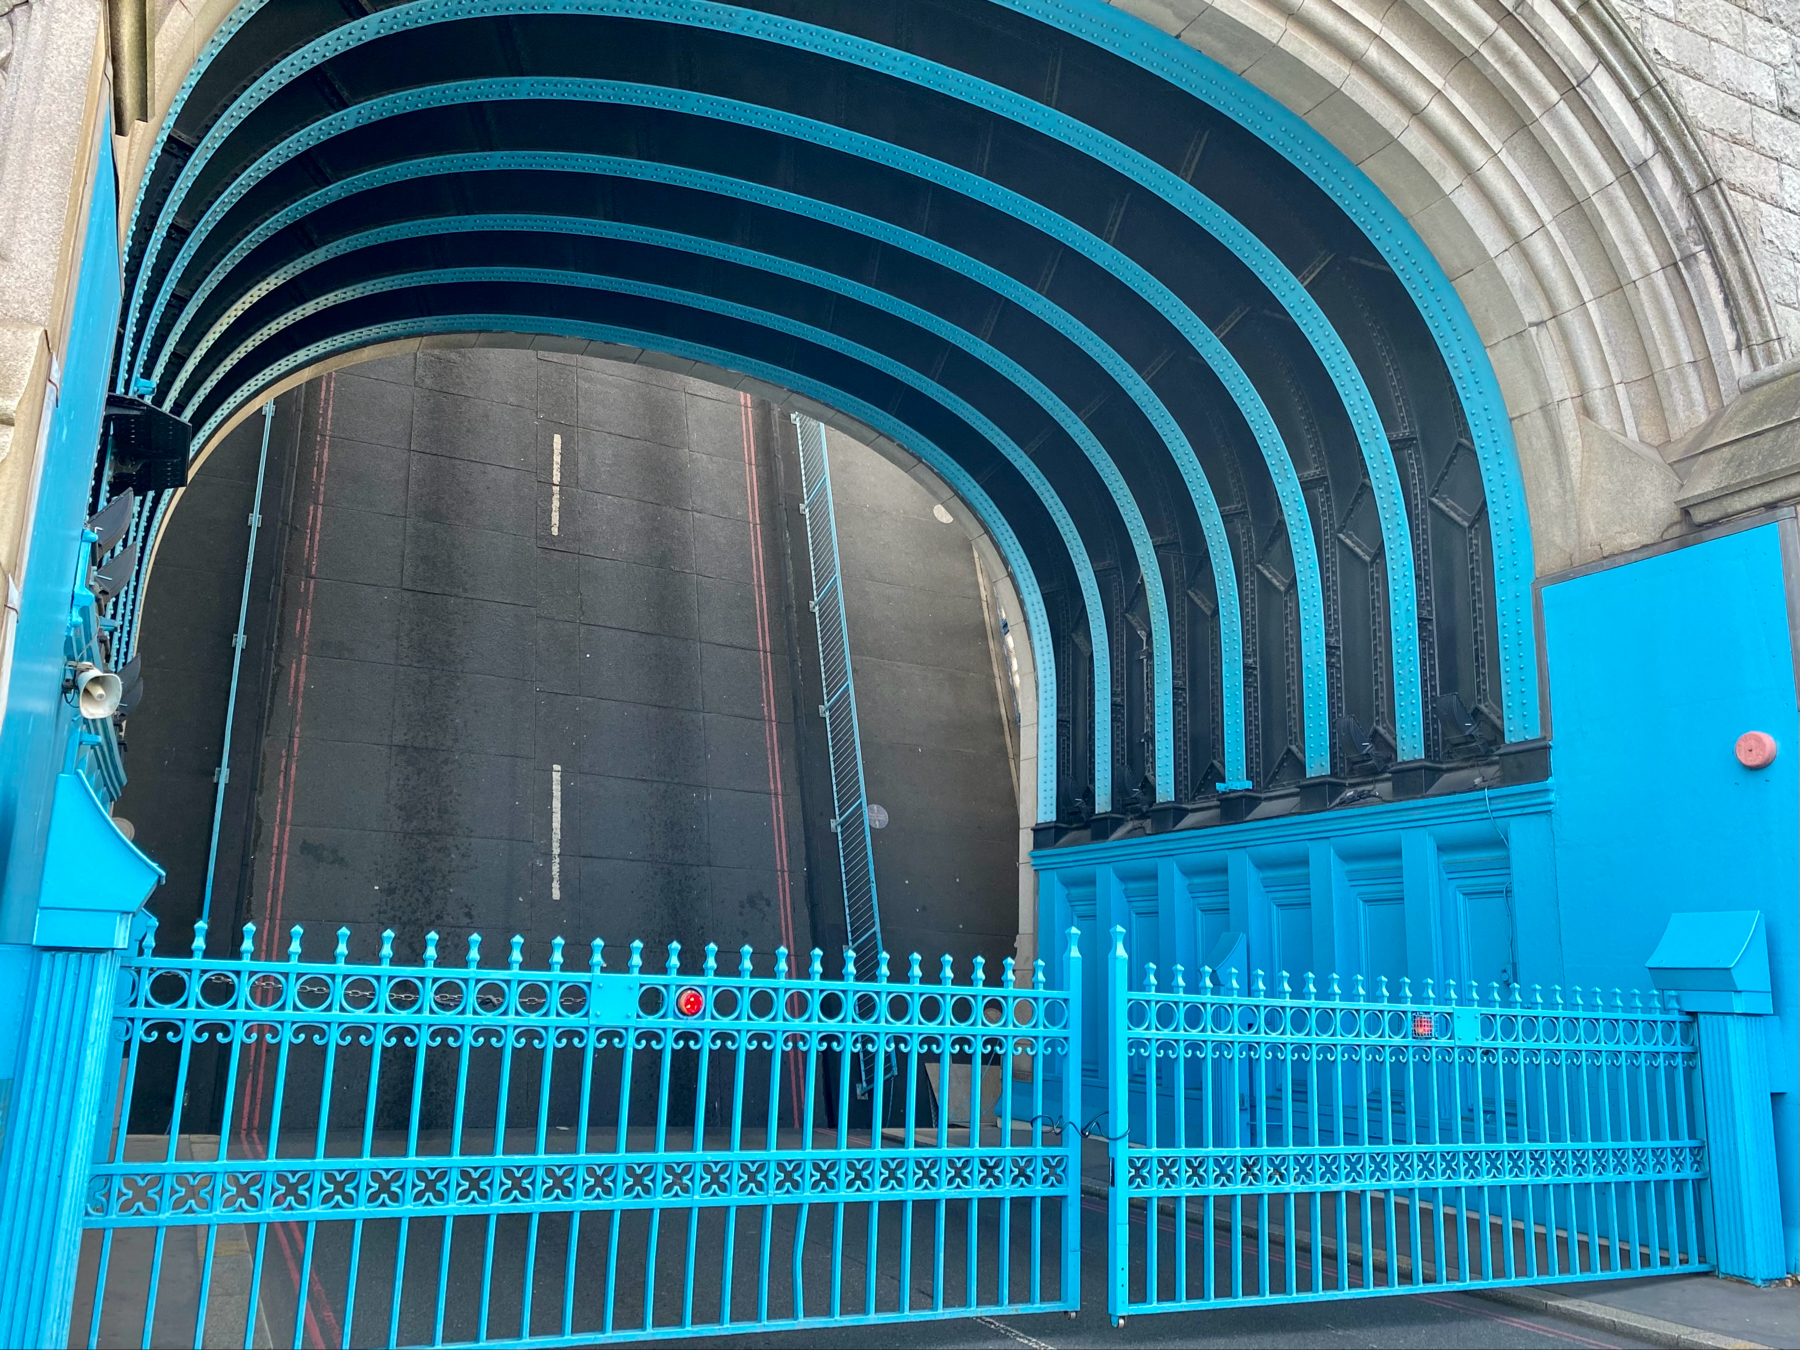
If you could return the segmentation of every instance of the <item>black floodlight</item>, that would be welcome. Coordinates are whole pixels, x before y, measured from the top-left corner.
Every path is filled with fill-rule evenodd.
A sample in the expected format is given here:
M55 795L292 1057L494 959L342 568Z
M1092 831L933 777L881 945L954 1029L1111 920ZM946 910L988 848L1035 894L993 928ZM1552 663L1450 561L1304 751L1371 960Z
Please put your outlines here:
M115 596L121 593L136 571L139 557L139 544L134 541L121 550L116 555L94 569L91 574L91 587L103 607Z
M111 481L115 492L127 486L139 492L166 490L186 486L192 434L189 424L135 396L116 394L107 395L104 421L106 446L111 466Z
M1373 730L1365 731L1354 717L1347 714L1340 717L1338 724L1339 737L1346 746L1349 760L1353 764L1368 764L1376 772L1385 772L1392 760L1376 745Z
M136 505L135 493L128 489L112 498L106 506L87 521L85 530L96 535L97 539L92 546L95 558L103 558L115 548L131 525Z
M1466 753L1491 753L1491 748L1477 720L1456 692L1447 692L1437 700L1436 711L1447 738L1452 745Z

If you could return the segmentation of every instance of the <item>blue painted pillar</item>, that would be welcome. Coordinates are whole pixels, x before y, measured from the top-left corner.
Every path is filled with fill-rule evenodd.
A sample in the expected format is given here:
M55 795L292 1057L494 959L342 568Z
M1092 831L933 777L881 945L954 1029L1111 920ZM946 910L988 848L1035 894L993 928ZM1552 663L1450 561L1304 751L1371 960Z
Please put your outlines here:
M1562 917L1559 908L1555 850L1550 813L1523 814L1507 821L1508 856L1512 880L1517 983L1527 989L1535 985L1547 988L1568 983L1564 962Z
M1768 1062L1770 1048L1765 1040L1772 1016L1703 1012L1697 1013L1715 1261L1720 1274L1759 1283L1781 1280L1786 1269Z
M1767 935L1761 910L1672 913L1658 945L1646 964L1656 988L1671 992L1697 1019L1703 1123L1708 1170L1709 1226L1718 1273L1762 1284L1787 1275L1769 1068L1768 1027L1774 1023Z
M82 1211L108 1064L108 1027L120 957L118 950L41 950L36 953L27 993L6 1143L0 1170L0 1344L15 1346L65 1346L79 1258Z
M1441 875L1437 842L1428 828L1408 829L1400 834L1403 888L1406 974L1423 988L1422 981L1437 975L1440 969L1441 939L1440 891Z

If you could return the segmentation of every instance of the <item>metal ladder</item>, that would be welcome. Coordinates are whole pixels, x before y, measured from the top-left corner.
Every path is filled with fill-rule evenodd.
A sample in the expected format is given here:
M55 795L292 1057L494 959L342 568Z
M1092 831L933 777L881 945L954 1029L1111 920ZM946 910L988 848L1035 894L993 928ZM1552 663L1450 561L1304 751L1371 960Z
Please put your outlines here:
M799 444L812 588L811 606L817 622L824 703L819 707L827 728L834 803L834 827L838 840L848 939L860 979L873 980L883 948L851 662L841 584L841 575L824 426L812 419L793 413ZM860 1096L869 1093L877 1069L872 1052L859 1055L857 1087Z

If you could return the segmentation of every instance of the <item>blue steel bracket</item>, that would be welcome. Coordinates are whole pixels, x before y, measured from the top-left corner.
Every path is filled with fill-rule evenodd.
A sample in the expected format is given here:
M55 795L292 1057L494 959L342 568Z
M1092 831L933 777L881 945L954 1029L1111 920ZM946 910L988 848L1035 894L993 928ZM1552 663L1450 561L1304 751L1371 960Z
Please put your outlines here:
M150 893L164 878L164 871L136 848L117 828L83 776L67 771L57 778L33 940L36 946L83 949L122 949L128 945L132 919Z
M1676 993L1682 1010L1694 1013L1772 1014L1772 988L1766 931L1761 910L1711 912L1679 912L1670 916L1662 938L1646 963L1654 987Z
M626 1026L637 1023L640 1006L641 981L636 978L595 973L589 993L588 1014L589 1025Z

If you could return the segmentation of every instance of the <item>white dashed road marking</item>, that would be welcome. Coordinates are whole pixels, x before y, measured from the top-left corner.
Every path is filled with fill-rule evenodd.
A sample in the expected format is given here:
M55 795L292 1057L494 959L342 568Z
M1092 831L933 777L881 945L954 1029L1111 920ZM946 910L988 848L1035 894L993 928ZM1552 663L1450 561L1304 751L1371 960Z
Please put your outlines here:
M550 884L552 901L561 901L560 869L560 851L562 832L562 765L553 763L552 770ZM555 519L553 506L553 524Z
M560 535L560 500L562 449L562 438L560 434L553 434L552 479L552 496L550 516L550 531L553 537Z

